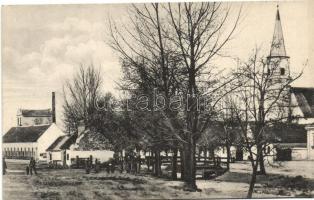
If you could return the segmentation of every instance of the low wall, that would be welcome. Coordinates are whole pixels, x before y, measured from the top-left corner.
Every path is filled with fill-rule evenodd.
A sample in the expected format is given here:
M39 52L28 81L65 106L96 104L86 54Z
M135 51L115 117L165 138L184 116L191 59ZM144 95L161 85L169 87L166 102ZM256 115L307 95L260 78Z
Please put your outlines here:
M69 160L73 159L71 158L76 158L78 155L81 158L89 158L91 154L92 155L94 161L97 157L98 161L103 162L107 161L111 158L113 158L113 156L114 152L112 151L107 150L91 151L73 151L73 150L68 152L69 154L70 159Z
M307 148L292 148L291 155L292 160L307 160Z

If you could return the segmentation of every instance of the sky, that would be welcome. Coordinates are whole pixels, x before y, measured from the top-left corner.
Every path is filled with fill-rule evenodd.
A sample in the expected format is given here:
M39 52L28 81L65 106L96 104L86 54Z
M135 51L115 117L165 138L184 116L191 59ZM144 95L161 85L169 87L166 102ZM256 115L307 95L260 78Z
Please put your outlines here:
M4 133L11 127L16 125L16 113L19 108L30 109L51 108L51 92L56 91L57 113L57 124L62 125L62 87L65 81L71 78L80 65L85 66L92 64L101 68L104 81L103 91L117 93L116 83L121 79L121 72L118 55L108 46L108 18L116 19L124 23L128 23L128 14L127 10L130 4L103 4L91 5L85 4L83 5L46 5L2 6L2 13L2 120ZM292 74L300 72L304 68L304 75L295 82L294 86L314 87L314 41L310 36L314 34L314 14L310 12L314 8L314 4L309 1L288 1L286 2L279 2L279 6L287 54L290 58L290 66ZM247 2L245 3L229 3L234 13L243 5L241 22L233 39L223 51L231 57L235 57L245 60L256 46L261 47L265 52L269 52L274 27L277 2ZM234 61L229 58L216 58L214 63L227 70L234 66Z

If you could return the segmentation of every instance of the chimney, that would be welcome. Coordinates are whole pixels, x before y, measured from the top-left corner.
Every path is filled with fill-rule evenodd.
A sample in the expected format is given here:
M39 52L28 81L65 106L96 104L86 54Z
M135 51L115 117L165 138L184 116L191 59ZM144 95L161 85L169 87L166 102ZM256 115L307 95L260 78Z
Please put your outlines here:
M52 92L52 123L56 123L56 119L55 106L55 92Z
M84 132L86 127L85 128L85 124L83 120L80 120L78 123L77 129L78 135L79 136Z

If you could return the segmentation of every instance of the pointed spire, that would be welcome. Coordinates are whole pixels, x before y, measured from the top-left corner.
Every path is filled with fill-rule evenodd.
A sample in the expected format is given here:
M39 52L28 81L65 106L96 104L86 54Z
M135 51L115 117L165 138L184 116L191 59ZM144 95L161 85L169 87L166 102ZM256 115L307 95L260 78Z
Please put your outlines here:
M279 10L279 6L277 4L277 9L275 25L273 38L271 46L270 55L270 57L282 56L286 56L286 52L285 47L283 33L281 23Z

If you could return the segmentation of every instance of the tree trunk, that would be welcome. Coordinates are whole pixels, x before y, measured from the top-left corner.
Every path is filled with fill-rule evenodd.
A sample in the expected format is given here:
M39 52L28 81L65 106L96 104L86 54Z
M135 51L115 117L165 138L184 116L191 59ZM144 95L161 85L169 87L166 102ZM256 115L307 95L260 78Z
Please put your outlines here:
M259 159L260 172L259 170L259 174L261 175L266 175L266 172L264 162L264 156L262 151Z
M256 160L256 165L252 164L254 165L252 174L250 184L249 190L247 196L248 200L250 198L252 198L252 193L253 195L254 188L256 181L257 169L258 163Z
M172 165L172 180L176 180L177 178L177 157L178 149L175 147L173 150Z
M259 152L259 158L258 160L260 169L257 174L262 175L266 175L266 172L264 164L264 157L262 149L262 145L258 145L257 152Z
M154 171L155 176L160 177L162 175L161 168L161 162L160 151L158 150L156 151L155 152L155 164L154 162L155 168L154 166L155 171L155 173Z
M184 167L185 169L185 159L186 161L185 156L185 151L184 150L180 150L180 156L181 162L180 160L181 166L180 164L181 175L180 179L183 180L184 180L185 174Z
M196 147L194 139L192 134L189 135L189 140L187 145L184 145L187 147L184 149L185 153L185 159L186 159L184 168L185 174L184 178L185 184L185 190L190 191L196 191L197 189L195 177L196 173L196 164L195 153Z
M229 172L230 168L230 161L231 157L230 146L228 142L226 143L227 157L227 169Z
M137 149L136 162L137 170L136 168L136 173L140 173L141 167L141 159L140 150Z

